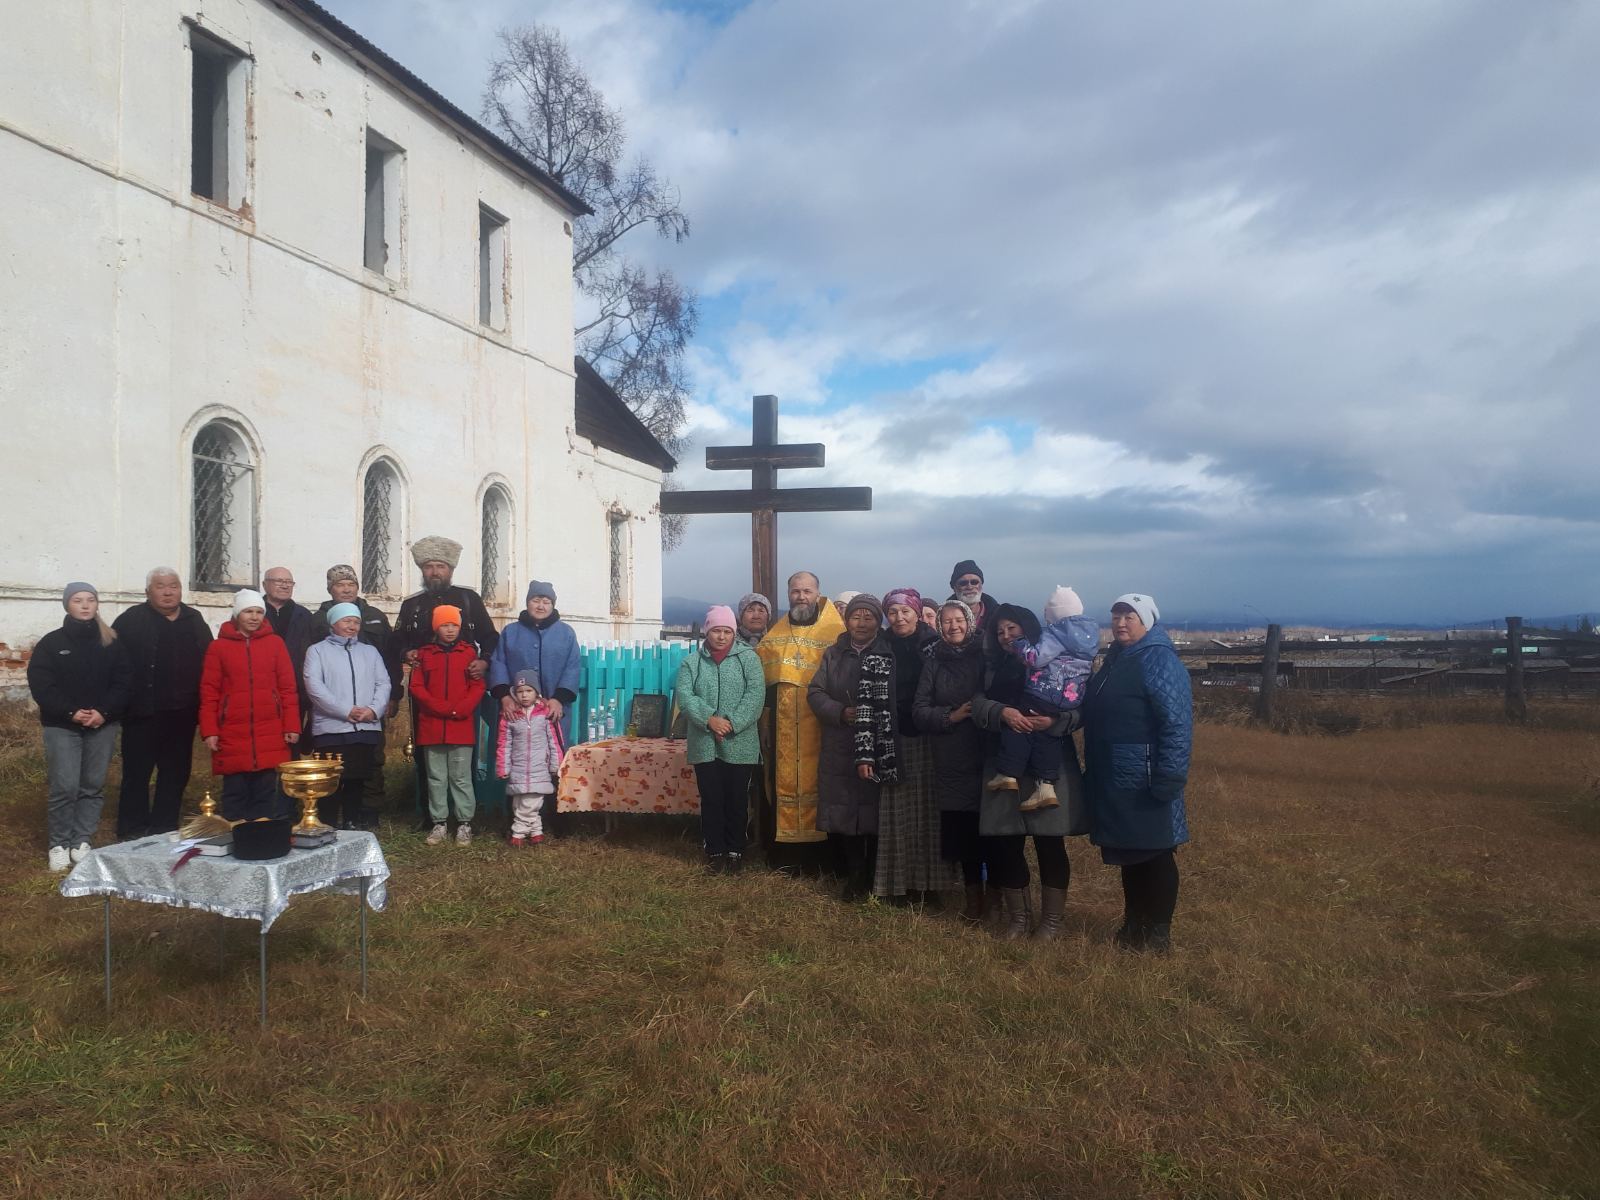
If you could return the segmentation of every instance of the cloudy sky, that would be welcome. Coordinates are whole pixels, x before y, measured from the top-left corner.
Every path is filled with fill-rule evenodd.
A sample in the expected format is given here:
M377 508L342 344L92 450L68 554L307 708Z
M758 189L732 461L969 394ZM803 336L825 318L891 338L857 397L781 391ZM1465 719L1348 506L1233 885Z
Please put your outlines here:
M632 143L680 187L694 236L678 247L639 240L634 251L679 273L702 297L685 486L733 486L741 477L703 471L703 445L747 441L750 395L778 394L784 440L827 442L829 468L786 475L788 485L871 484L873 513L780 518L780 569L816 568L828 590L944 586L956 558L976 557L996 594L1037 606L1055 582L1074 583L1095 611L1123 590L1154 592L1168 618L1454 620L1600 609L1600 80L1600 5L1479 0L1232 0L1114 4L1044 0L473 0L323 0L340 16L474 113L498 27L537 20L558 26L609 99L626 112ZM687 544L666 559L667 593L725 600L748 586L747 518L695 518Z

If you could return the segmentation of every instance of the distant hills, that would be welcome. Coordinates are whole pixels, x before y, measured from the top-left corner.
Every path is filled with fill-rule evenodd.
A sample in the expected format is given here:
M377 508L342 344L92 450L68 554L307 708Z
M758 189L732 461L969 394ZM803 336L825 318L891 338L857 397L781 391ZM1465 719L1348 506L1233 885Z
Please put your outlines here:
M1503 627L1504 617L1454 622L1427 622L1291 616L1274 618L1281 625L1346 630L1392 630L1499 629ZM1169 615L1164 619L1169 627L1202 629L1216 631L1238 631L1261 628L1266 622L1260 619L1248 622L1240 620L1236 614L1226 617L1202 614ZM699 623L713 602L679 596L666 596L663 601L663 622L668 625L691 625ZM1524 624L1533 627L1577 630L1586 613L1570 613L1554 616L1524 616ZM1600 609L1588 615L1592 621L1600 621Z

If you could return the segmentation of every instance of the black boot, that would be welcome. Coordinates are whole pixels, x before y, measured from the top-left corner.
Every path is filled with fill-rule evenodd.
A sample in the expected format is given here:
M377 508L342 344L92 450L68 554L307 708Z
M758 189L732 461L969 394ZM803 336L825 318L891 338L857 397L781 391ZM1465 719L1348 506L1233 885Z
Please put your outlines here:
M1151 923L1146 927L1145 948L1148 952L1159 955L1168 955L1171 949L1170 923Z
M743 854L738 852L729 852L725 857L725 864L724 871L728 874L739 874L742 869L743 859Z
M963 921L970 924L979 924L983 921L985 892L983 883L965 885L965 906L960 915Z
M1039 923L1032 936L1034 940L1047 941L1055 941L1060 937L1064 923L1064 910L1066 899L1066 889L1041 886L1041 913Z
M727 868L727 856L722 854L706 854L704 868L707 874L716 875L725 873Z
M1028 889L1017 889L1007 888L1000 891L1006 920L1000 935L1001 940L1010 941L1027 937L1029 926L1029 902Z

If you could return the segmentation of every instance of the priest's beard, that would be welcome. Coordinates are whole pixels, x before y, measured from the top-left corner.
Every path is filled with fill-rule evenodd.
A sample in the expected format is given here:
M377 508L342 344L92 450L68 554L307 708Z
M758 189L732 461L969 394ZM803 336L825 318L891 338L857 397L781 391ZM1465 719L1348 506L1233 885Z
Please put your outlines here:
M814 604L797 604L790 607L789 616L791 624L802 626L808 626L814 624L818 615L818 606Z

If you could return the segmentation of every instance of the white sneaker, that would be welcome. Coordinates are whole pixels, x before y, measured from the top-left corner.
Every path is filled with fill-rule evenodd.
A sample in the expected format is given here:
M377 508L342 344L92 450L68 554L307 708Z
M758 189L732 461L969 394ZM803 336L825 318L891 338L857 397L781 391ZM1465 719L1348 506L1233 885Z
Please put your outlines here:
M88 842L84 842L70 850L70 861L74 864L81 862L89 853L91 848Z
M472 832L471 825L467 823L462 823L458 825L455 838L457 845L469 845L472 841Z
M50 848L48 862L50 871L59 873L67 871L70 866L70 858L68 848L64 846L55 846Z
M448 835L447 826L443 823L439 823L434 825L432 830L425 840L427 845L434 846L443 843L446 839Z

